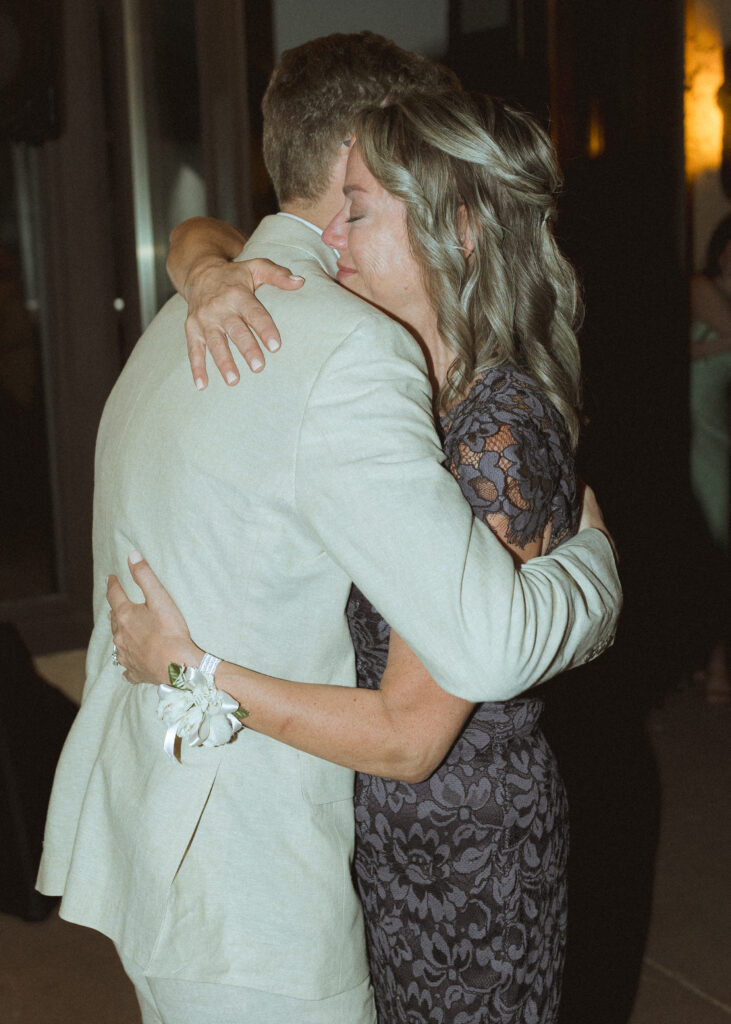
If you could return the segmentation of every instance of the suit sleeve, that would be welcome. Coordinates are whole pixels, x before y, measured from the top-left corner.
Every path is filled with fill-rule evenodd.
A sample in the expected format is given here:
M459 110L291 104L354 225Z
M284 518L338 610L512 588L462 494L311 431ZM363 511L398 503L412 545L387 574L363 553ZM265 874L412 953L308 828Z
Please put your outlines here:
M456 481L441 464L443 454L434 429L429 384L411 338L379 317L362 321L323 366L311 392L298 443L295 488L298 511L322 545L388 621L401 634L444 689L469 701L505 700L570 667L590 660L612 642L621 603L621 590L610 546L603 534L589 529L566 543L553 555L534 559L520 569L489 529L475 518Z

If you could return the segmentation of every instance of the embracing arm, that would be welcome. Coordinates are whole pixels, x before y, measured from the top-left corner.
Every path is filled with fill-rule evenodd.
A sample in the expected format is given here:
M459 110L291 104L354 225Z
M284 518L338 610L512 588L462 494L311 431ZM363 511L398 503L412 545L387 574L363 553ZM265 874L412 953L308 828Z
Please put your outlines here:
M387 666L379 690L297 682L272 677L223 661L216 670L215 683L250 712L245 726L308 753L358 771L413 782L426 778L440 765L474 705L450 695L437 685L401 638L392 633ZM107 587L118 658L130 682L166 683L168 662L198 665L204 653L192 640L180 612L145 560L130 562L132 576L145 595L145 604L131 603L116 578L111 576Z
M365 322L332 355L312 391L299 439L295 486L297 510L333 559L410 646L439 684L455 695L475 702L508 699L572 666L588 662L611 644L621 606L621 588L611 544L599 530L586 529L549 555L533 559L517 571L512 559L486 526L475 519L454 478L440 464L443 456L429 418L431 396L426 378L397 358L400 341L381 323L375 332Z
M391 632L386 668L378 690L305 683L276 678L224 661L216 669L216 685L234 697L249 713L246 726L308 753L359 771L415 783L428 777L443 760L472 710L472 703L449 694L437 684L400 636ZM199 665L204 653L191 638L181 613L148 564L136 552L130 559L130 570L145 599L145 604L131 604L116 578L110 577L107 594L111 610L112 627L119 660L130 682L167 683L169 663ZM530 536L515 537L511 523L519 509L507 501L489 503L482 509L493 530L520 563L541 553L551 531L550 508L537 505ZM503 498L509 489L510 479L502 482Z
M246 242L246 236L233 226L214 218L200 217L193 217L177 225L172 231L170 237L170 250L167 257L166 268L170 279L178 292L188 300L191 286L190 276L195 273L197 265L206 259L222 262L234 260L241 252Z
M421 781L431 775L445 757L472 709L473 705L444 691L430 676L416 656L397 634L391 633L388 660L379 690L290 682L250 672L228 663L221 664L216 674L217 686L233 695L251 714L246 724L300 750L359 771L410 782Z
M292 276L289 270L265 259L237 261L247 238L232 226L213 218L196 217L183 222L173 229L170 238L171 245L167 260L167 269L170 279L189 307L185 328L192 372L197 388L204 389L208 381L205 362L206 348L210 351L216 365L228 384L237 384L240 375L229 349L228 338L232 341L253 372L259 372L265 365L259 338L270 353L280 348L280 334L267 310L253 295L260 284L270 284L288 290L298 289L304 283L302 277Z

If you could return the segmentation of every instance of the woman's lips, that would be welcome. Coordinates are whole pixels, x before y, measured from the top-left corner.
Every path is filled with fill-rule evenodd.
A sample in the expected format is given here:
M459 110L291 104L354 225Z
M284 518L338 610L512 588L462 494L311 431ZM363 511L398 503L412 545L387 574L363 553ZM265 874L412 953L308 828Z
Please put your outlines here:
M356 273L355 269L344 265L338 262L338 272L337 270L336 278L339 283L344 283L352 275Z

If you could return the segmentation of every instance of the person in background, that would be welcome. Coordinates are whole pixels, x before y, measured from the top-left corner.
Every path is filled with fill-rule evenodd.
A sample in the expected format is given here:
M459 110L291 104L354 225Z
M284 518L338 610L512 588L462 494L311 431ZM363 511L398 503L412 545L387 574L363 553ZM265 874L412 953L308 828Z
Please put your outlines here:
M691 432L690 457L691 484L715 552L716 564L709 578L720 582L708 594L707 621L716 625L704 672L700 673L708 703L725 705L731 697L728 660L730 590L729 585L729 490L731 450L729 444L729 406L731 383L731 213L719 223L711 236L703 272L692 276L690 288L691 320L690 412Z

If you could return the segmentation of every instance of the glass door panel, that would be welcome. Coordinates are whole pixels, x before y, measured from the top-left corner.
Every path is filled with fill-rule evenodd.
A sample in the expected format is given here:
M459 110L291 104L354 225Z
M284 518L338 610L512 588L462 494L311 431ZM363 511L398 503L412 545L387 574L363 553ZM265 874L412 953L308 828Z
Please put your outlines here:
M43 297L38 209L37 151L22 143L12 143L5 139L0 142L0 178L11 185L0 193L0 354L0 478L2 485L3 556L0 562L0 602L55 592L57 588L54 523L48 433L51 425L47 399L47 311Z
M170 231L182 219L206 213L206 189L203 172L194 0L124 0L124 15L127 87L137 261L142 329L146 326L173 290L166 275L165 266Z

